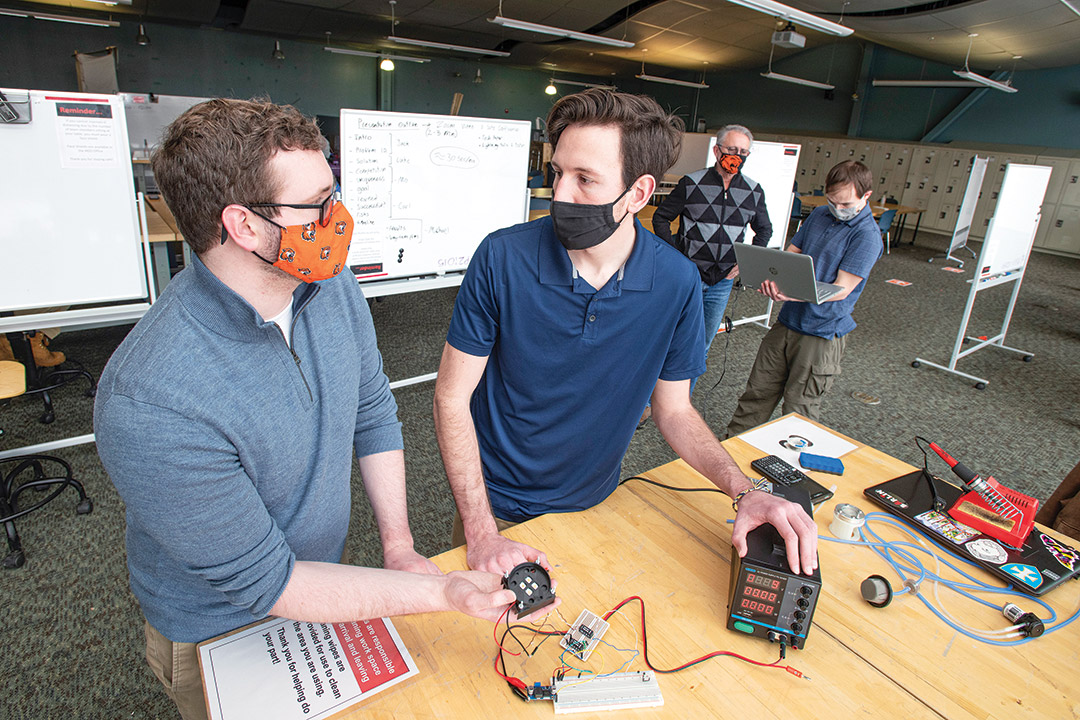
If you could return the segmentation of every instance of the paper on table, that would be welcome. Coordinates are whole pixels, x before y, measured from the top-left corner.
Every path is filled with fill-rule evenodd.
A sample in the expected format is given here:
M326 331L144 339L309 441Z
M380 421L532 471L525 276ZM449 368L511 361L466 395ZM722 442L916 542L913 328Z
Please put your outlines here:
M227 720L246 718L281 719L304 718L312 720L330 718L352 705L418 673L418 669L389 618L358 622L325 624L278 619L250 627L228 636L201 644L198 649L211 720Z
M830 432L797 417L789 417L744 433L737 437L769 455L775 455L796 467L807 471L799 462L801 452L806 451L819 455L837 458L857 448L856 445Z

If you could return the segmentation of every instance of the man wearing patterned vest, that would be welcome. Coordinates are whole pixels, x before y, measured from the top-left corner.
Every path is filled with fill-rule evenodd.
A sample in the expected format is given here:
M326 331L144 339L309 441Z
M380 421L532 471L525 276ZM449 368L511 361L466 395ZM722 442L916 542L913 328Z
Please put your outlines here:
M653 215L654 233L681 251L697 265L702 283L706 339L706 353L721 324L734 279L738 274L733 244L742 241L747 224L754 230L753 244L766 246L773 234L765 203L764 191L760 185L740 172L753 144L753 136L747 128L740 125L726 125L718 131L713 151L716 161L714 166L684 176ZM672 236L671 223L677 216L680 222L677 237Z

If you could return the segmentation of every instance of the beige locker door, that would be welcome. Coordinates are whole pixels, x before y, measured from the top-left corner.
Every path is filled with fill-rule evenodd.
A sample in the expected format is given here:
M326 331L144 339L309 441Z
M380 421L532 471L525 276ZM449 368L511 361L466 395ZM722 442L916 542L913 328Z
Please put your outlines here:
M1051 227L1042 246L1045 249L1068 253L1080 256L1080 206L1066 205L1059 205L1056 215L1050 223Z
M1072 160L1065 175L1059 201L1060 205L1080 206L1080 160Z

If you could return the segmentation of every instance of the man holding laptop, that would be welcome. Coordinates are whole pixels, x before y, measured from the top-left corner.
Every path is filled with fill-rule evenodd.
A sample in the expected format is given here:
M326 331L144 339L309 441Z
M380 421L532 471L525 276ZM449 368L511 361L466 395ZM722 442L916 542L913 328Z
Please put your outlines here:
M881 233L868 206L873 176L864 164L847 160L830 169L826 179L827 205L814 210L793 238L786 251L735 245L743 281L771 299L784 302L776 323L762 341L745 390L727 429L727 436L734 436L767 421L782 397L784 413L795 412L816 420L819 416L821 400L839 373L847 335L857 326L850 315L873 266L882 253ZM807 258L786 257L797 254ZM759 257L763 252L772 256Z

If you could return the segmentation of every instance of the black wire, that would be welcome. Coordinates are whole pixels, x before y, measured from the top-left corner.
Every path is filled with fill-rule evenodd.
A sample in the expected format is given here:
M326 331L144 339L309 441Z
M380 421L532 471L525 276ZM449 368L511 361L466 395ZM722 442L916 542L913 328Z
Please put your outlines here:
M922 471L923 475L926 479L932 494L933 509L939 511L944 508L944 503L940 498L938 494L934 477L928 467L928 455L927 450L919 443L921 441L929 445L930 441L916 434L915 439L915 444L923 453L924 459Z
M619 486L631 480L639 480L646 483L670 490L681 492L716 492L722 494L727 494L717 488L685 488L672 486L657 482L641 476L632 476L620 481Z

